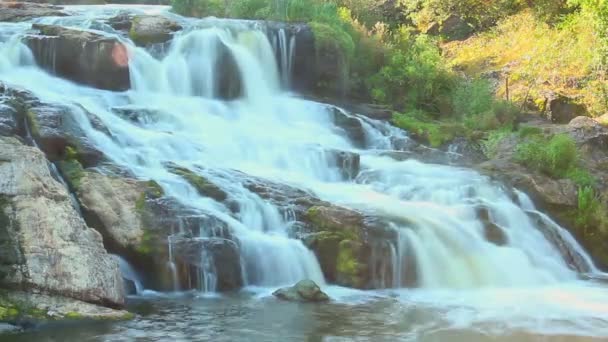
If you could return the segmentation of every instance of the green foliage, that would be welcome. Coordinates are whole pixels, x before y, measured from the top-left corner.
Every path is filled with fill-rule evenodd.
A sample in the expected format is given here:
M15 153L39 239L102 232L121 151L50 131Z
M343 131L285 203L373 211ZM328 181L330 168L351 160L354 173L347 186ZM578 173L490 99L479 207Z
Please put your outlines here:
M484 153L488 158L492 158L497 155L498 149L503 140L513 133L509 129L500 129L502 130L497 130L489 132L487 136L482 142L482 149Z
M354 56L355 46L352 37L340 27L332 26L331 25L318 22L311 22L310 25L315 36L315 43L317 51L330 51L341 54L340 58L343 58L346 63Z
M418 110L414 110L403 114L396 113L393 117L393 123L397 126L407 131L418 139L426 141L433 147L439 147L449 142L458 136L466 134L465 128L460 124L452 122L443 122L430 119L426 113Z
M482 29L495 24L498 20L507 16L520 9L522 5L520 0L498 0L490 1L468 0L399 0L409 17L421 28L428 26L432 22L441 22L446 19L451 15L455 15L461 18L476 29Z
M582 232L585 237L593 236L599 233L603 235L607 233L608 223L608 213L594 189L589 186L579 187L578 196L578 205L576 215L576 224Z
M428 36L424 35L412 36L408 30L402 30L395 41L395 47L389 55L388 62L379 72L370 79L371 94L375 101L383 103L390 103L400 108L422 108L432 112L439 108L438 101L451 87L453 77L442 61L441 55L438 45Z
M528 167L537 170L555 178L563 178L572 170L578 167L578 152L575 141L569 135L563 134L559 134L548 138L538 136L534 136L526 141L517 145L516 156L517 161Z
M532 126L522 126L521 128L520 126L518 133L520 138L524 139L527 138L540 135L544 132L540 128Z

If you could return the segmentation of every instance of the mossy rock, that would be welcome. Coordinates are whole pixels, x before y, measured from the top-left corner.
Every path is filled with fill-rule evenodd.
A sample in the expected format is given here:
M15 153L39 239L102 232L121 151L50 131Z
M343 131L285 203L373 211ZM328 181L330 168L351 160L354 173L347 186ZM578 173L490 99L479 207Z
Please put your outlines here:
M358 288L365 288L367 284L368 264L362 261L362 257L365 253L365 247L363 243L356 241L344 240L340 242L338 247L337 266L337 281L340 285Z
M327 279L340 285L358 288L367 288L370 280L368 263L370 255L368 245L363 238L366 227L362 215L357 212L342 207L327 207L320 206L310 208L305 215L305 219L309 224L314 232L305 239L306 245L315 252Z
M74 190L78 190L81 184L82 179L85 175L84 168L78 160L74 159L67 159L69 160L60 161L58 164L60 170L64 178L70 187Z
M225 201L228 197L227 193L220 188L216 185L210 182L205 178L186 168L173 165L168 166L169 171L183 178L195 188L201 196L209 197L217 201L221 202Z

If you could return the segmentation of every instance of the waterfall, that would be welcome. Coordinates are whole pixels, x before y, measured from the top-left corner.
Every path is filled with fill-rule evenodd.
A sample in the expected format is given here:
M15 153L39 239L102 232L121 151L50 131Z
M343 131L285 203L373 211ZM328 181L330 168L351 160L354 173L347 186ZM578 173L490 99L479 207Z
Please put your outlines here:
M388 124L340 111L363 126L365 142L357 143L333 122L335 107L294 97L283 90L289 83L293 68L295 38L280 29L275 40L260 29L219 24L211 27L201 27L195 23L175 36L166 54L159 57L144 49L129 44L131 90L122 94L87 88L59 79L33 67L31 55L18 41L18 34L0 47L0 79L28 89L45 101L76 104L96 116L112 134L112 138L94 129L85 115L74 114L91 142L113 162L142 179L153 179L162 186L166 195L188 208L221 221L231 234L201 230L200 244L227 239L237 246L244 286L276 287L309 278L324 285L324 278L316 257L290 230L295 220L294 215L247 188L246 177L255 177L307 190L328 202L373 214L386 220L392 239L374 242L374 281L380 287L462 288L532 286L569 282L577 279L577 273L529 213L537 212L530 203L514 202L505 190L472 170L426 163L410 159L399 161L379 152L406 152L411 143L406 133ZM228 195L230 206L200 195L192 185L168 169L168 163L189 169L216 184ZM219 270L212 250L203 248L200 254L201 263L197 270L200 291L217 290ZM346 181L326 154L334 150L361 154L361 174ZM597 272L588 255L561 226L548 224L575 258L577 267ZM154 119L135 123L116 114L115 109L126 107L154 111ZM175 235L167 240L170 267L175 291L180 289L176 265Z
M125 259L117 255L114 255L115 258L117 258L122 276L127 282L131 282L135 289L137 295L143 294L144 288L140 277L133 267L133 266L128 263Z

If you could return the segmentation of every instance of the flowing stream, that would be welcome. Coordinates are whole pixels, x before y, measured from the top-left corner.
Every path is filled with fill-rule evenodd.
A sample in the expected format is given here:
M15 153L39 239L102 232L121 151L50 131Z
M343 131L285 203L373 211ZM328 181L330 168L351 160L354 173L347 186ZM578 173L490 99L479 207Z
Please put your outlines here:
M581 280L581 273L599 274L589 257L568 232L537 211L524 193L512 193L472 170L408 159L399 161L387 156L410 145L407 134L384 123L342 111L343 115L359 120L365 132L363 146L351 140L344 130L334 124L335 106L305 100L290 91L296 40L282 30L272 37L261 23L214 19L185 19L166 12L168 8L157 6L72 6L70 17L34 19L38 22L94 30L111 36L120 34L101 22L123 11L169 14L185 27L162 52L135 47L125 36L120 38L129 47L132 90L125 92L111 92L81 86L50 75L37 67L28 48L19 42L32 23L0 24L0 81L27 89L45 101L71 105L73 115L94 145L113 162L143 179L155 179L169 196L189 207L211 215L225 222L238 240L245 288L238 294L215 294L217 283L215 264L201 265L199 291L192 293L156 293L144 290L136 271L121 258L123 273L138 288L130 306L142 315L132 322L62 329L53 332L59 340L227 340L317 340L340 341L354 338L396 341L591 341L608 339L608 288L600 283ZM387 219L396 237L379 263L391 276L378 275L376 282L382 290L360 291L326 284L315 254L291 234L293 220L275 205L246 189L243 174L307 189L323 200ZM335 300L332 304L307 306L278 302L269 295L275 289L307 278L317 281ZM168 169L168 163L194 170L220 186L240 209L236 216L223 204L199 195L191 185ZM219 99L221 74L215 67L227 49L233 57L242 81L242 97L230 101ZM355 179L346 178L330 151L354 152L361 156L361 171ZM477 211L483 207L490 221L503 233L506 244L489 242ZM45 331L12 336L9 340L52 340ZM136 123L117 114L117 109L147 113ZM84 109L98 118L112 135L96 130ZM564 242L574 262L568 261L554 244L554 238ZM213 231L201 232L201 239L216 237ZM544 228L530 214L539 216ZM416 279L412 287L412 269Z

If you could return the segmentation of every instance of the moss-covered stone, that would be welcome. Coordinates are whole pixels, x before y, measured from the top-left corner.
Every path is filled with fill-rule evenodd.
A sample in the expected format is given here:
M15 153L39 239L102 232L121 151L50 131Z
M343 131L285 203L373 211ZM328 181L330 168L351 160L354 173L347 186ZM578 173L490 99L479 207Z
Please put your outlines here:
M189 183L198 191L201 196L209 197L221 202L226 200L229 196L225 192L216 185L210 182L205 178L186 168L180 167L173 165L169 165L169 171L185 179Z
M369 248L363 238L365 227L363 216L357 212L345 208L317 206L309 209L305 215L305 219L309 224L314 232L304 241L316 254L327 279L340 285L358 288L366 288L369 282L369 270L368 263L370 254L366 252Z
M25 117L29 126L30 132L33 137L38 137L40 134L40 126L37 120L36 115L34 112L28 109L29 110L25 110Z
M341 284L347 284L350 286L357 288L361 288L365 287L366 283L365 275L368 270L367 264L362 261L360 257L363 251L364 247L362 243L357 241L344 240L340 242L338 247L337 268L337 272L338 282Z
M73 190L78 190L82 180L85 175L84 169L79 161L75 159L67 159L69 160L60 161L58 164L62 174L65 179Z

